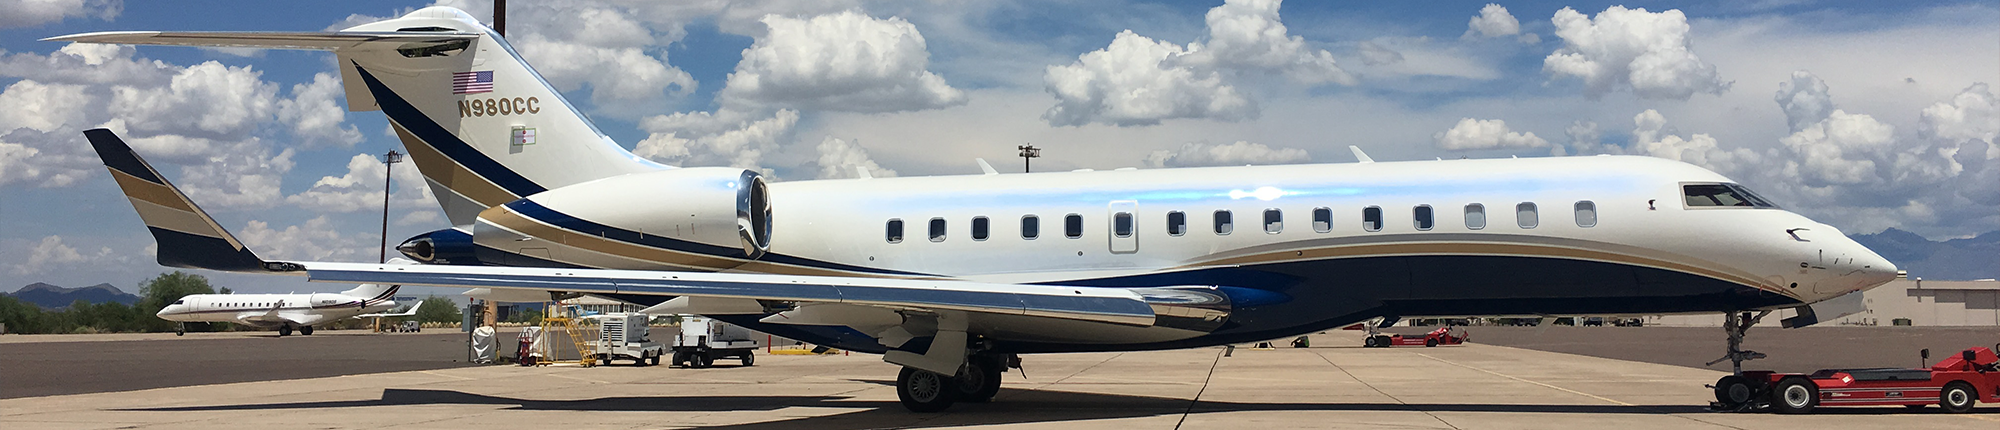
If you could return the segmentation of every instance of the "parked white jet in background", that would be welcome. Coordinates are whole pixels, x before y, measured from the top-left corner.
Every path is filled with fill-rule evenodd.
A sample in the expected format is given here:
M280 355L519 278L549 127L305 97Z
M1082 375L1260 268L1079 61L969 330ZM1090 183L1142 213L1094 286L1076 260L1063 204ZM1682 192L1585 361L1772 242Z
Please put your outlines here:
M994 398L1002 371L1027 353L1191 348L1291 337L1376 318L1442 315L1524 315L1728 313L1731 358L1756 357L1736 347L1757 312L1796 307L1786 327L1816 323L1812 304L1894 280L1895 266L1828 226L1780 208L1721 175L1689 164L1650 157L1571 157L1133 170L768 182L757 171L722 167L671 168L634 156L597 130L492 30L457 9L435 7L334 33L114 32L63 36L50 40L103 43L317 49L335 53L351 111L382 110L455 226L407 240L399 249L424 265L264 261L223 230L108 129L84 132L155 237L162 265L242 272L303 275L316 282L361 282L588 293L647 304L662 312L702 314L760 331L846 350L876 353L904 368L896 381L900 400L911 410L928 411Z
M277 294L202 294L188 295L163 308L157 315L163 319L183 323L177 334L185 334L185 322L232 323L262 328L277 328L281 336L290 335L294 327L303 335L312 335L315 325L356 317L393 317L414 315L421 302L401 313L371 313L395 308L397 304L393 299L400 286L391 285L385 288L379 284L362 284L356 288L337 293Z

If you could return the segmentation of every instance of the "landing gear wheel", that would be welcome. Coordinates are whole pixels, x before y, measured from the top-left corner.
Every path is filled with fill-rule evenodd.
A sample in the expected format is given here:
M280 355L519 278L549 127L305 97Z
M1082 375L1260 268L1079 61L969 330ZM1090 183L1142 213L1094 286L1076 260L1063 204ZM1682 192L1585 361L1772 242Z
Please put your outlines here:
M1950 413L1963 413L1971 411L1975 405L1976 391L1972 386L1963 382L1953 382L1946 385L1940 395L1939 404L1942 409Z
M922 413L943 411L955 403L957 391L952 387L951 378L940 374L910 367L904 367L897 378L897 391L900 403L910 411Z
M314 330L313 326L303 326L299 328L301 335L312 335Z
M288 336L292 333L292 328L288 325L281 325L279 328L279 337Z
M1818 390L1816 384L1804 378L1794 377L1781 380L1770 394L1772 397L1771 402L1774 409L1780 414L1802 414L1811 412L1818 402Z
M961 373L953 378L959 401L975 403L983 403L990 402L997 394L1001 385L1002 369L997 359L975 358L967 362Z
M178 336L184 336L186 333L186 328L185 323L180 323L177 325L176 334Z
M1364 338L1364 348L1372 348L1382 346L1377 344L1377 339L1373 336Z
M1750 403L1755 397L1757 391L1755 386L1751 385L1749 380L1740 376L1732 375L1723 377L1715 383L1714 388L1716 399L1721 408L1732 410L1740 408Z
M752 366L754 362L754 353L745 353L741 358L741 365L746 367L748 366Z
M1377 347L1389 347L1395 345L1390 335L1379 335L1375 337L1376 341Z

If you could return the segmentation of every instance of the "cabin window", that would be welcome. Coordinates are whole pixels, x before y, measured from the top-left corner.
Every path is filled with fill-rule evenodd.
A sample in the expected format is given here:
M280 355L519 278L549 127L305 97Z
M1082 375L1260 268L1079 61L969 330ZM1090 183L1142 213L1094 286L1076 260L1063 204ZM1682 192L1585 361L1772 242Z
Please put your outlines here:
M1076 239L1082 237L1083 223L1082 217L1078 214L1069 214L1065 216L1064 224L1065 236L1070 239Z
M1116 237L1123 238L1127 238L1132 236L1134 228L1133 214L1129 212L1117 212L1113 218L1113 232Z
M1172 211L1167 214L1167 225L1168 233L1172 236L1183 236L1186 232L1186 216L1183 212L1177 211Z
M1038 216L1032 215L1024 215L1021 220L1021 235L1024 240L1033 240L1038 238L1039 230L1039 220Z
M946 235L946 221L942 218L932 218L929 223L929 240L933 242L944 242Z
M1531 229L1538 226L1538 212L1535 204L1531 202L1524 202L1517 205L1516 211L1517 213L1517 222L1520 228L1525 229Z
M1318 233L1328 233L1331 229L1332 217L1330 208L1322 207L1313 209L1312 222L1314 231Z
M904 235L904 224L902 220L898 219L890 219L886 225L886 238L887 242L893 244L902 242Z
M989 239L990 223L988 218L983 216L979 216L972 219L972 239L976 241L983 241Z
M1482 204L1474 203L1465 206L1465 223L1467 228L1471 230L1482 230L1486 225L1486 214Z
M1422 231L1428 231L1432 229L1434 225L1434 215L1433 208L1429 205L1419 205L1414 208L1413 213L1414 225L1417 230Z
M1691 184L1683 185L1684 200L1687 207L1730 207L1753 208L1776 208L1776 206L1742 186L1735 184L1720 183L1716 184Z
M1363 224L1364 230L1372 232L1379 231L1382 229L1383 216L1381 208L1377 206L1370 206L1363 209Z
M1283 218L1280 209L1266 209L1263 214L1263 223L1265 231L1269 234L1276 234L1281 232L1283 228Z
M1575 202L1574 209L1577 224L1581 227L1589 228L1594 227L1597 223L1597 214L1595 206L1593 202L1587 200Z
M1225 210L1218 210L1214 212L1214 230L1217 235L1230 235L1233 231L1233 217L1232 212Z

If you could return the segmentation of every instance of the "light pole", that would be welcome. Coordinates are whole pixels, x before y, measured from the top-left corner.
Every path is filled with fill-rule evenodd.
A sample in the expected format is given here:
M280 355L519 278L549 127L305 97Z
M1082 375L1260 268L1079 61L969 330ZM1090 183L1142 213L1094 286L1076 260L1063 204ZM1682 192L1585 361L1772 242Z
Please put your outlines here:
M389 209L391 185L393 176L393 165L402 162L403 155L393 149L384 155L385 171L384 202L381 229L381 246L378 250L380 254L378 263L386 263L386 232Z
M1031 159L1039 157L1041 149L1034 147L1031 142L1030 144L1016 147L1020 150L1019 156L1024 159L1024 173L1031 172Z

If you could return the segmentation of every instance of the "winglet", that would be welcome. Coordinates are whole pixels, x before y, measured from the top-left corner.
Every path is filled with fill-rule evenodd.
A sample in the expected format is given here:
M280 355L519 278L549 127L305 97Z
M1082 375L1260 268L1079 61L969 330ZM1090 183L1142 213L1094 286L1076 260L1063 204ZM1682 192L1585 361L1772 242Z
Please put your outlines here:
M873 179L872 173L869 171L867 167L863 166L856 165L854 166L858 179Z
M1349 148L1360 164L1361 163L1372 163L1375 161L1362 151L1358 146L1350 145Z
M219 225L139 156L124 142L111 131L104 129L85 130L85 135L156 240L158 263L164 266L243 272L288 271L303 269L295 264L263 261Z
M997 175L999 174L996 169L991 166L987 161L982 158L975 158L975 160L982 171L983 175Z

